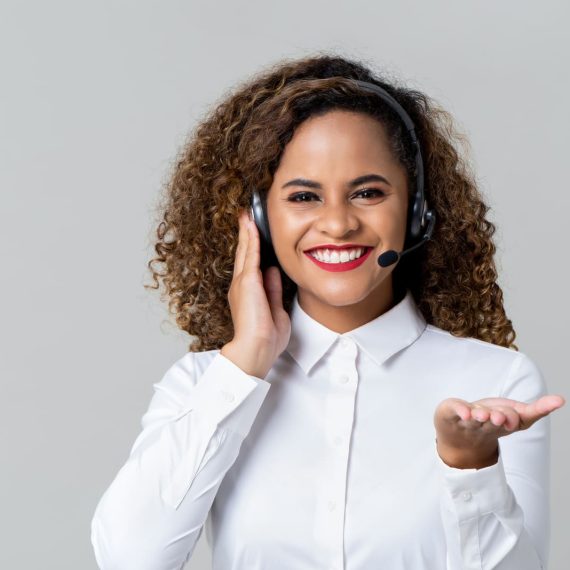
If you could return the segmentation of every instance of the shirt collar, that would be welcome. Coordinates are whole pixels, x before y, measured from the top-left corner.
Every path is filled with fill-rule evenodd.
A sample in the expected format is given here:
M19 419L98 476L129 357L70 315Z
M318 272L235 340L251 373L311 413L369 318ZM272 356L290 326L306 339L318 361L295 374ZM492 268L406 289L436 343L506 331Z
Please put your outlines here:
M309 374L310 370L324 355L335 342L344 337L351 338L374 361L380 366L394 354L413 343L423 332L427 324L423 315L417 306L409 288L403 298L386 312L365 324L344 334L340 334L329 329L309 316L299 305L297 292L294 298L290 314L291 324L291 337L286 350L304 370L305 374Z

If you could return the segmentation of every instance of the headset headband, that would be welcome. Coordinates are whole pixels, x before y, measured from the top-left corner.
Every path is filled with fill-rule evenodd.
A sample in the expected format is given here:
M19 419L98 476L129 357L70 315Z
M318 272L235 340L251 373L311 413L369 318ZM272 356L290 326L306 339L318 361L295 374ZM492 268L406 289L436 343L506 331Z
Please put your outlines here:
M417 192L420 196L422 205L424 202L424 176L423 163L420 146L415 130L415 126L411 118L401 105L388 93L382 88L375 84L365 81L354 79L349 79L363 89L367 90L376 94L382 98L393 110L397 112L407 129L415 149L416 183Z

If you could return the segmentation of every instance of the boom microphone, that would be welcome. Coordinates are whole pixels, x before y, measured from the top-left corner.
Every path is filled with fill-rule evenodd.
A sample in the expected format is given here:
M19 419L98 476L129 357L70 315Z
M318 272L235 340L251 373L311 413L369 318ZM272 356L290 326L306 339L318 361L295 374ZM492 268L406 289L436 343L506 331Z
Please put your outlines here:
M426 217L428 225L426 232L422 237L420 242L400 252L393 250L388 250L378 256L377 261L381 267L387 267L397 262L403 256L421 246L431 238L435 223L435 210L428 210L426 213Z

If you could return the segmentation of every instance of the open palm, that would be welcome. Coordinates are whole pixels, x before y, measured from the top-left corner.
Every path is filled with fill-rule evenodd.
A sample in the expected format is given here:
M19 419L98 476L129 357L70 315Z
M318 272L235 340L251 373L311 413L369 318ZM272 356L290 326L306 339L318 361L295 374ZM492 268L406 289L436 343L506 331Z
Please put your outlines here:
M565 404L565 399L559 395L546 395L532 402L527 403L505 398L485 398L471 403L457 398L449 398L443 401L437 406L434 417L434 423L436 428L438 451L443 460L451 465L480 467L496 461L498 438L529 428L537 421Z

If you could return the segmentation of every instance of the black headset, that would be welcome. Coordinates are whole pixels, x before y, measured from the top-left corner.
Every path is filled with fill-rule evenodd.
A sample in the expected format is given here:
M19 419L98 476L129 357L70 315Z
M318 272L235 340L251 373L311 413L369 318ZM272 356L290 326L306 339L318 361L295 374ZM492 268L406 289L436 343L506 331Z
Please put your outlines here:
M428 205L424 195L424 170L419 141L416 136L414 123L400 104L388 93L382 88L375 84L365 81L350 79L361 88L372 92L381 97L400 117L405 125L415 149L416 179L416 188L411 209L408 210L408 219L411 237L415 240L423 233L418 243L401 251L389 250L379 255L377 261L380 266L386 267L396 262L404 255L419 247L432 237L436 218L434 210L428 209ZM259 231L261 239L261 269L274 265L280 267L273 248L268 220L266 203L257 189L252 192L251 215Z

